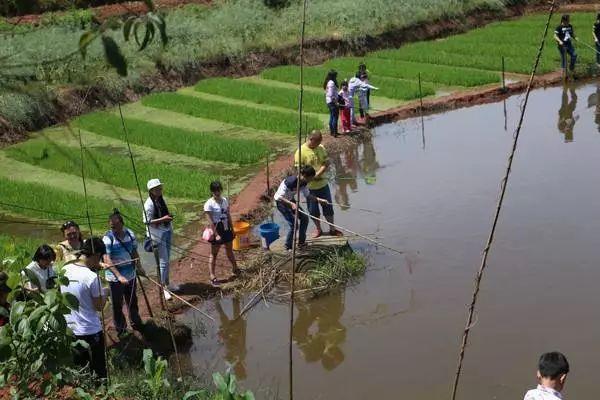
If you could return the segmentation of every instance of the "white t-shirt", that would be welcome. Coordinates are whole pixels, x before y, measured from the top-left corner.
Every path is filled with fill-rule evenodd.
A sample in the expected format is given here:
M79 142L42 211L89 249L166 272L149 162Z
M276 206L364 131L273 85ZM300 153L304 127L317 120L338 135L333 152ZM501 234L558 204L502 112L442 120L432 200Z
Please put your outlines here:
M215 225L222 222L225 229L228 229L228 218L227 214L229 210L229 206L228 202L226 198L222 197L220 203L216 201L212 196L206 202L204 206L204 211L209 213L212 221Z
M68 264L64 266L65 275L70 281L68 286L61 286L62 293L70 293L78 299L79 303L79 310L73 310L65 316L68 325L77 336L96 334L102 330L101 322L93 303L93 298L98 298L102 296L102 290L97 275L84 265L76 264Z
M328 104L332 103L337 101L337 88L334 81L330 79L327 83L325 92L326 102Z
M298 181L296 176L290 176L283 180L280 185L274 196L274 200L277 201L284 199L289 201L293 201L296 193L297 185ZM306 199L310 196L308 188L306 184L300 186L300 191Z
M30 280L25 271L22 271L21 273L25 281L25 288L31 290L39 289L41 292L45 292L47 289L47 281L51 278L55 278L56 274L54 270L52 264L45 269L41 268L36 261L32 261L32 262L24 268L34 274L38 282L34 282Z
M159 224L149 224L149 230L152 237L160 239L163 233L171 230L172 228L171 222L166 222ZM155 205L151 198L149 196L144 204L144 210L143 221L145 224L150 221L154 219Z
M524 400L563 400L561 393L550 388L545 387L539 384L536 389L529 390L525 395Z

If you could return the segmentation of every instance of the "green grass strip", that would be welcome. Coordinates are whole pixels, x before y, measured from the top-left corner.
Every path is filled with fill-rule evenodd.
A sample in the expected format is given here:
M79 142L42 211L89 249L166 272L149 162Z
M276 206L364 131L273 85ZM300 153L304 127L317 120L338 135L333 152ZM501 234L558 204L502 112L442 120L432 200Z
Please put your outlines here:
M205 99L173 93L159 93L147 96L142 99L142 104L146 106L173 111L198 117L216 120L236 125L274 132L289 134L296 134L298 130L298 116L292 112L283 112L229 104L225 102ZM323 124L317 117L307 117L307 126L308 130L323 128Z
M211 182L219 177L176 165L171 165L167 162L155 162L137 159L136 166L139 178L142 183L146 182L150 179L158 177L168 186L168 191L171 196L192 199L200 199L210 196L209 186ZM32 140L5 149L6 154L13 159L38 166L45 169L80 175L80 149L76 148L63 146L46 140ZM84 154L85 173L87 178L110 184L119 187L131 189L137 189L128 154L125 148L108 148L103 151L91 148L86 148Z
M0 202L19 205L20 207L47 210L52 212L36 211L5 206L0 204L0 209L23 216L54 221L63 221L69 218L66 215L76 218L82 229L87 229L87 221L79 216L86 215L85 202L85 196L81 194L38 183L14 181L0 176ZM88 195L89 215L104 215L108 216L115 207L128 216L142 218L141 205L136 202L123 200L119 201L106 200ZM107 219L94 217L92 221L92 226L96 235L100 235L108 229Z
M480 70L429 64L408 62L395 60L388 60L377 58L368 58L349 57L347 58L339 58L328 61L325 65L330 68L345 70L352 68L362 62L366 64L369 70L375 75L381 75L394 78L410 79L413 80L418 79L419 73L424 81L432 82L450 86L455 86L472 87L486 84L499 82L499 74L487 71Z
M126 125L131 143L165 151L186 155L205 160L232 163L243 165L253 164L264 158L269 151L269 147L261 141L230 138L221 133L203 133L132 119L126 119ZM79 127L97 134L123 140L125 138L119 117L105 112L99 112L85 115L78 118L75 123Z
M371 94L375 96L379 95L388 98L402 100L411 100L419 97L419 91L418 82L412 81L402 80L386 77L379 75L370 75L369 82L380 89ZM261 77L267 79L295 84L299 84L299 66L282 66L269 69L262 72ZM316 67L308 67L304 69L304 77L306 86L321 87L329 68L318 66ZM434 84L423 82L422 86L423 92L423 96L433 95L435 92ZM356 73L344 70L338 70L338 83L345 79L351 78Z
M240 100L244 100L260 104L264 104L282 107L294 110L298 110L299 90L290 88L282 88L265 85L258 82L253 82L228 78L214 78L200 81L194 88L198 91ZM309 112L326 114L328 111L323 94L305 91L303 97L303 107L304 111Z

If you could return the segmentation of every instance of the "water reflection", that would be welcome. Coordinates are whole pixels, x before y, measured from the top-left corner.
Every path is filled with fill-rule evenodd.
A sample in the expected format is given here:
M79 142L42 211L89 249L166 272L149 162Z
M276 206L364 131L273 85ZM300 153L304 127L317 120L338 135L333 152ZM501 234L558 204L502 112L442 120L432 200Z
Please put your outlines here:
M225 347L225 358L229 364L231 364L236 375L240 379L245 379L247 375L245 362L247 353L246 342L247 321L243 318L239 318L241 310L241 303L239 298L232 298L232 304L233 314L231 320L224 311L220 300L215 302L215 307L220 319L220 328L218 334Z
M599 83L596 87L596 92L591 94L588 98L588 108L590 108L594 107L595 109L594 116L594 120L597 126L597 129L600 134L600 100L599 102L600 96L600 85Z
M578 100L575 88L571 86L564 86L563 89L561 101L561 106L559 110L558 129L564 136L564 143L572 142L574 139L574 134L573 134L575 123L579 117L574 115ZM570 93L570 99L568 98Z
M345 357L342 347L346 339L346 328L340 320L344 312L344 294L340 291L323 298L309 302L297 303L298 315L293 327L293 338L305 358L306 362L311 363L320 361L324 369L328 371L334 370L344 361Z
M372 137L367 138L369 139L365 139L362 145L362 158L359 163L360 171L364 178L366 184L374 184L376 179L376 170L380 167L378 162L375 148Z

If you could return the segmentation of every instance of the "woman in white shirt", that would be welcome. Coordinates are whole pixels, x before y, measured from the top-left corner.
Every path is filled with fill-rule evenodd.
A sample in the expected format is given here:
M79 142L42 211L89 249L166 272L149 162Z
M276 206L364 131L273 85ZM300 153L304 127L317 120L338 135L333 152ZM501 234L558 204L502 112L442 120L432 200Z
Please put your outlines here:
M330 113L329 125L330 133L331 135L336 136L338 135L338 120L339 116L338 97L337 76L337 72L334 70L330 70L327 75L325 79L323 84L323 88L325 91L325 95L326 103Z
M49 245L46 244L39 246L32 258L32 262L28 265L25 268L21 273L24 283L24 288L29 291L37 291L44 292L55 287L56 274L52 265L56 259L56 253Z
M204 213L207 219L208 227L212 230L213 234L209 241L211 244L211 254L209 258L209 270L211 283L214 287L219 286L220 282L216 277L215 271L216 269L216 261L221 245L225 246L227 256L232 266L232 272L236 276L239 272L232 246L232 242L234 238L233 225L227 199L222 196L222 186L219 181L215 181L210 184L210 190L213 196L207 200L204 206Z

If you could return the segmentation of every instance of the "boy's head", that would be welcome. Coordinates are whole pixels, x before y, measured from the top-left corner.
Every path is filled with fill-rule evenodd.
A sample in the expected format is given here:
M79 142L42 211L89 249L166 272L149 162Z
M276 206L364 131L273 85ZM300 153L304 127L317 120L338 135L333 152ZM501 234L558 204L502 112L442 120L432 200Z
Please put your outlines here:
M560 392L564 387L567 375L570 370L569 364L565 356L559 352L549 352L541 355L539 360L537 376L539 381L543 386L552 388Z
M360 80L363 81L367 80L368 78L368 74L366 72L362 72L359 77Z
M312 166L306 165L300 169L300 175L301 181L308 183L313 180L316 174L315 170Z
M349 81L345 80L341 83L341 88L344 89L348 89L348 82Z
M223 189L220 181L214 181L210 183L210 191L213 195L214 197L219 198L221 195Z
M561 17L561 24L564 25L568 25L570 22L570 15L568 14L563 14Z

